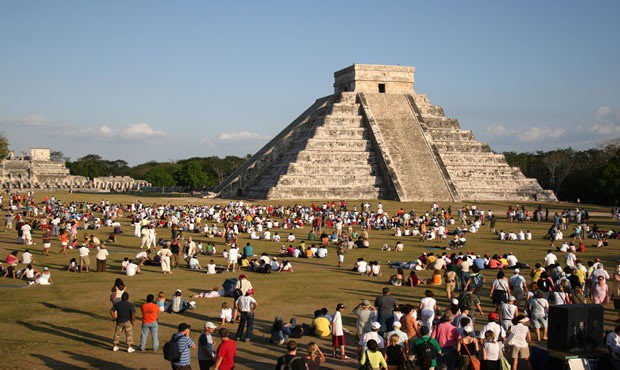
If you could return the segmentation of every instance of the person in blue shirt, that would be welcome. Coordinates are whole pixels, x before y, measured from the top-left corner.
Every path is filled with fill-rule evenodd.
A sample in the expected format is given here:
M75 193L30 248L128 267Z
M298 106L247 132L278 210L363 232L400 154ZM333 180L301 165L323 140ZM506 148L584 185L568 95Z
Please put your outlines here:
M180 358L178 362L172 362L172 366L173 370L191 369L191 361L190 350L196 348L196 345L190 337L189 338L191 326L185 323L178 324L178 332L174 334L172 340L176 342L180 354Z
M250 244L249 241L244 248L243 250L243 254L247 257L252 257L253 255L253 248Z

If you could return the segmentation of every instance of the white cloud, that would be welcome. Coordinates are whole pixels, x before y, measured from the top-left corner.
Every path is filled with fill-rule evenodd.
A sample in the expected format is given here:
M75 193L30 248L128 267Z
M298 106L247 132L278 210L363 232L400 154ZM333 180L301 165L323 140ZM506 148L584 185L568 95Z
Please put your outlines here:
M491 126L487 127L487 134L491 136L507 136L516 133L514 130L510 130L505 128L506 127L500 124L499 125Z
M49 121L45 116L38 114L20 118L11 118L4 120L0 121L0 124L20 125L35 126L41 126L46 125Z
M121 130L119 136L123 138L133 138L146 137L165 136L165 132L158 130L154 130L149 124L145 123L136 123L138 124L133 124Z
M237 132L221 132L218 138L221 141L243 141L262 140L266 140L270 138L269 136L262 135L258 133L247 131L241 131Z
M518 134L519 141L525 142L542 141L542 140L555 139L562 137L566 132L566 130L562 128L551 128L546 126L544 127L532 127L528 128L524 131Z
M601 135L620 135L620 111L619 111L607 106L601 106L594 111L593 117L593 121L590 127L590 131L596 134Z
M116 138L128 140L142 140L159 137L166 136L166 133L160 130L156 130L146 123L138 123L120 128L113 128L108 125L104 125L94 128L88 128L77 131L71 130L66 133L69 135L78 136L97 137Z

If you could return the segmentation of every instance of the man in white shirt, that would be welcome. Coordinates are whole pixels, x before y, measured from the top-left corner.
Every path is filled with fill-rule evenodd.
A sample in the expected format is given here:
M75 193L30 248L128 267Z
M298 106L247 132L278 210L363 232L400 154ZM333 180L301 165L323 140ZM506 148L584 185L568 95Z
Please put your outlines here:
M504 329L498 322L499 318L497 312L491 312L488 316L489 322L485 325L484 325L482 329L479 333L479 337L483 342L485 337L485 333L490 330L494 333L494 337L495 341L499 341L503 342L506 337L506 333Z
M291 243L295 242L296 238L294 234L292 233L291 232L287 238L287 241Z
M33 257L32 252L31 254L27 248L22 254L22 258L21 263L26 265L31 264L33 260Z
M128 276L134 276L137 274L141 273L141 271L138 265L133 262L133 260L129 260L129 261L125 269L127 277Z
M381 328L381 324L376 321L371 324L372 331L364 333L358 344L358 351L361 352L367 350L367 342L372 339L376 341L380 350L385 348L385 346L383 337L379 335L379 331Z
M254 322L254 311L257 306L257 302L252 296L254 293L254 289L249 289L246 294L238 298L235 304L235 309L239 312L241 320L236 334L236 340L241 341L243 337L244 330L247 324L247 329L245 339L246 343L251 340Z
M553 253L551 249L550 248L547 252L547 254L544 259L544 267L547 268L550 266L558 264L557 263L557 256L554 254Z
M317 251L316 256L319 258L323 258L327 257L328 253L328 251L326 247L325 246L321 246Z
M85 245L87 244L83 244L78 250L80 259L80 270L82 273L85 269L87 273L88 272L90 263L89 254L90 253L89 248Z
M576 262L577 259L575 254L569 251L566 255L565 258L565 262L566 266L568 266L572 268L575 268Z

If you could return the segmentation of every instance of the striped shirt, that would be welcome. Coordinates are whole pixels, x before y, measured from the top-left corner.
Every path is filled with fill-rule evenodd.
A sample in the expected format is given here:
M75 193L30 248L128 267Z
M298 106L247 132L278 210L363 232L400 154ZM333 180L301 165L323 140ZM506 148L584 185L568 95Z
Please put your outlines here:
M178 338L177 345L178 345L178 349L181 354L179 362L174 362L173 365L178 366L191 366L190 348L194 346L194 343L190 337L186 336L181 333L177 333L174 338Z

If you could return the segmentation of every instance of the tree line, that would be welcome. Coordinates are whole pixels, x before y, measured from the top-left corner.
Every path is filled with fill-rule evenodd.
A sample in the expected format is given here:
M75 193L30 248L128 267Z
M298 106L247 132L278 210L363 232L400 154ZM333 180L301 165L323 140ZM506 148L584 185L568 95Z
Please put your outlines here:
M66 160L66 165L72 175L77 175L91 178L105 176L129 176L135 179L142 179L148 181L155 187L170 187L183 188L187 190L210 190L221 182L237 168L246 161L248 157L229 156L222 158L216 156L206 157L195 157L174 162L159 162L151 161L133 166L129 166L125 160L106 160L95 154L89 154L74 161ZM62 160L62 153L54 152L52 156L52 160Z
M543 188L553 190L560 201L580 201L586 203L616 205L620 198L620 145L611 144L602 148L590 149L581 151L577 151L570 148L544 152L540 151L528 153L504 152L506 159L511 166L519 167L526 177L536 178Z

